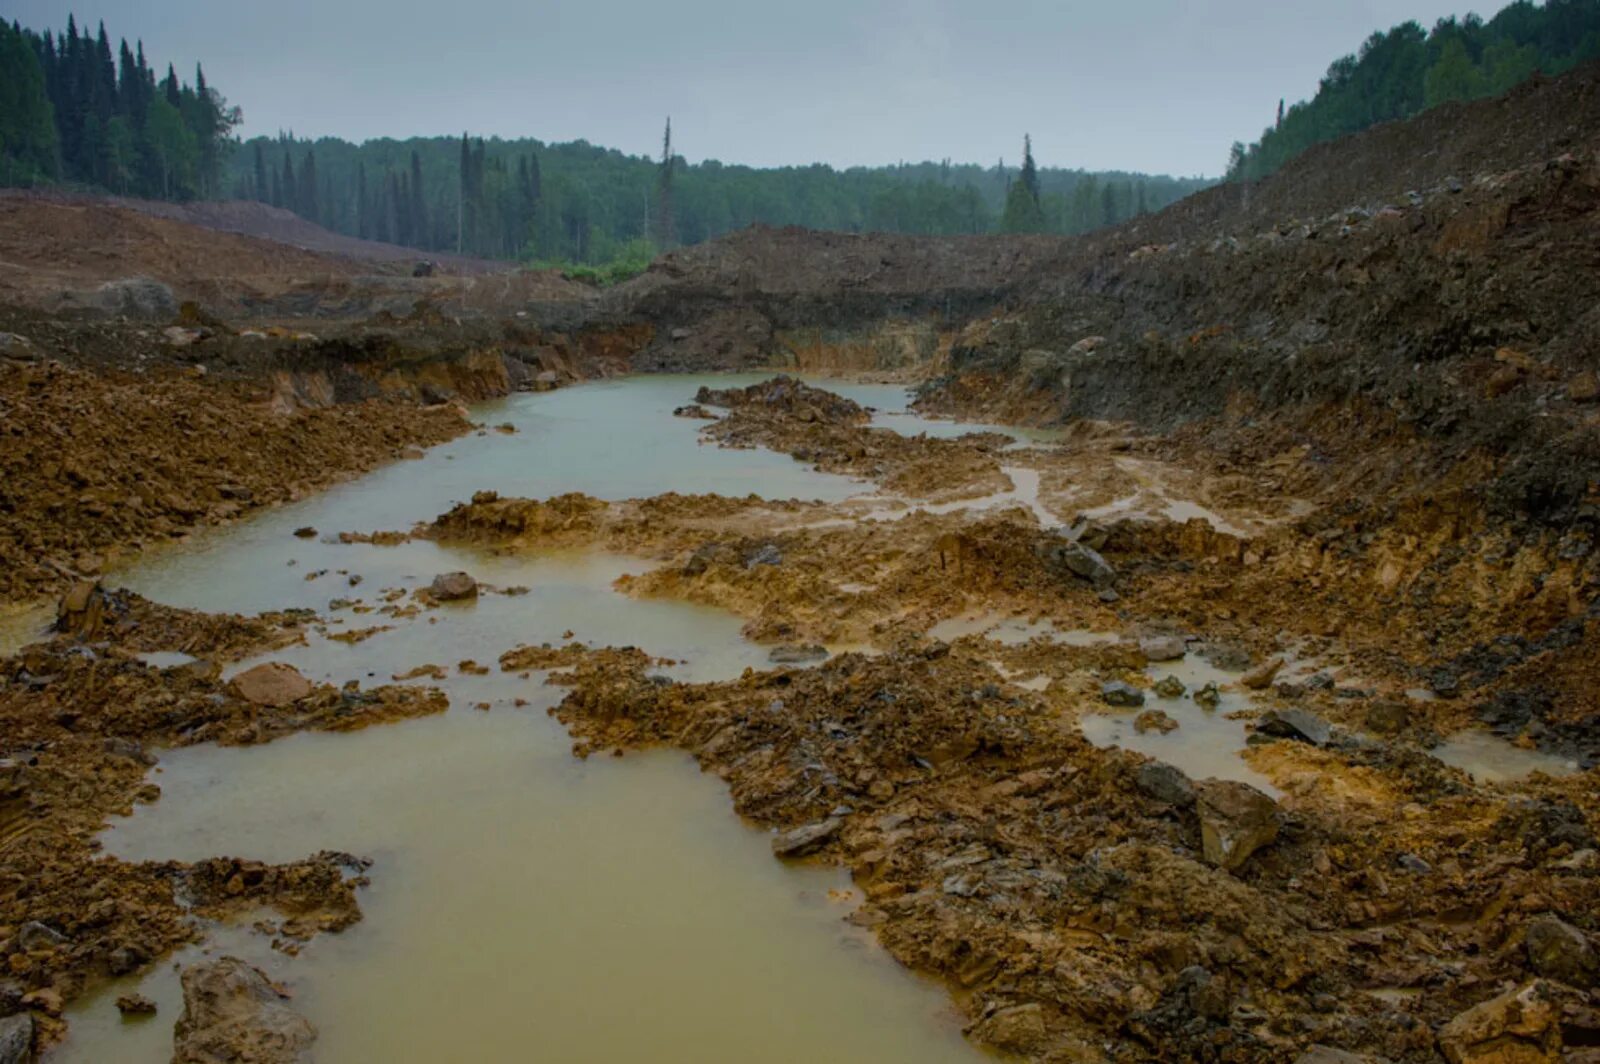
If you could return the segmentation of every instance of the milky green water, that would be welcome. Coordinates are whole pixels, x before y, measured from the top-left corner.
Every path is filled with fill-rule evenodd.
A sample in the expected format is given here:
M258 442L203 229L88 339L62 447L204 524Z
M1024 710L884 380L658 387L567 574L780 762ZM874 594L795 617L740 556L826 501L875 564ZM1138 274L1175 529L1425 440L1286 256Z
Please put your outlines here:
M773 860L765 834L735 817L723 785L676 752L575 760L566 733L545 714L564 691L495 669L497 655L522 643L563 642L565 632L595 645L633 645L676 661L668 676L705 681L767 666L767 649L744 642L735 616L679 602L625 599L611 582L644 563L601 553L519 558L420 542L390 548L331 542L336 532L406 529L483 488L539 498L574 489L611 499L679 490L838 500L865 485L813 472L783 455L700 446L697 422L670 416L707 379L655 376L512 398L477 412L484 422L517 424L518 433L468 437L315 497L149 556L114 579L166 603L241 612L377 598L385 588L416 589L441 571L464 568L491 585L529 589L400 621L334 610L350 627L397 626L354 645L318 638L277 655L316 679L374 686L424 662L444 666L448 714L341 735L304 734L248 750L201 747L164 752L153 776L164 796L104 833L107 852L130 859L190 859L219 854L282 861L333 848L372 858L371 885L360 892L364 921L286 958L245 927L212 929L213 949L242 954L293 989L296 1005L319 1027L318 1064L377 1061L967 1061L980 1055L963 1041L943 989L908 974L844 919L856 901L842 872ZM49 1061L167 1061L182 999L171 963L95 994L71 1012L72 1033ZM112 1001L135 986L161 1005L153 1021L122 1022ZM492 667L488 675L461 674L453 666L469 657ZM320 533L308 541L292 531L308 524Z

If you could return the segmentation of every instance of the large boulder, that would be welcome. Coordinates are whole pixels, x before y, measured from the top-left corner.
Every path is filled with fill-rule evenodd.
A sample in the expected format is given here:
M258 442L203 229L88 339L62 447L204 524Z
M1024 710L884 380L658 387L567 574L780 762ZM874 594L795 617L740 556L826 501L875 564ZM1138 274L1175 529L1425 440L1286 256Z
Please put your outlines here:
M1455 1016L1440 1029L1438 1039L1440 1048L1450 1064L1553 1064L1560 1059L1560 999L1553 986L1537 980L1479 1004Z
M309 1051L317 1033L312 1025L286 1004L283 996L258 969L237 958L226 956L184 969L181 978L185 1010L175 1026L173 1064L297 1064L310 1059Z
M314 689L314 685L293 667L282 662L269 662L254 667L235 676L230 685L238 696L255 705L275 708L289 705L309 695Z
M1254 852L1276 840L1278 832L1277 805L1269 796L1243 782L1227 780L1207 780L1197 786L1198 809L1202 832L1203 855L1208 862L1230 872L1239 870Z

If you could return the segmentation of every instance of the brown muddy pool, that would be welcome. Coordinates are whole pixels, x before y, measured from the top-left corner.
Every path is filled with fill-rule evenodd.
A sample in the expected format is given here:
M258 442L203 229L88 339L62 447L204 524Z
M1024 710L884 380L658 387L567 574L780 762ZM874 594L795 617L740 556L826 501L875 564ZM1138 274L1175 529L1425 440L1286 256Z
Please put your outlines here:
M611 583L644 563L604 554L505 557L421 542L389 547L336 543L337 532L411 528L483 488L538 498L576 489L609 499L684 490L837 500L867 489L856 481L816 473L780 454L700 446L695 423L670 415L704 382L726 387L730 378L648 377L512 398L478 412L483 421L515 423L518 433L467 437L307 500L151 556L113 578L159 601L217 611L312 607L331 620L330 633L384 622L395 627L352 645L319 637L275 655L316 679L374 686L425 662L447 666L448 714L346 734L303 734L258 747L166 750L151 775L164 795L104 832L106 851L128 859L190 859L221 854L282 862L329 848L372 858L361 923L285 957L246 925L207 928L207 942L141 976L112 983L70 1009L71 1033L47 1061L168 1061L181 1004L176 968L209 951L239 954L284 983L318 1031L318 1064L376 1061L970 1061L984 1058L963 1039L945 989L907 973L845 919L858 902L845 872L773 860L765 833L739 821L722 784L679 753L574 759L566 732L545 714L564 691L495 668L498 655L520 644L574 640L639 648L680 663L661 670L678 679L714 679L769 666L766 649L745 642L735 616L689 604L624 598ZM412 590L455 568L495 586L530 589L400 621L329 606L336 598L376 604L385 589ZM155 1019L123 1022L113 1000L136 987L161 1006ZM455 664L469 658L492 667L487 675L460 674ZM311 541L292 535L305 524L320 530Z

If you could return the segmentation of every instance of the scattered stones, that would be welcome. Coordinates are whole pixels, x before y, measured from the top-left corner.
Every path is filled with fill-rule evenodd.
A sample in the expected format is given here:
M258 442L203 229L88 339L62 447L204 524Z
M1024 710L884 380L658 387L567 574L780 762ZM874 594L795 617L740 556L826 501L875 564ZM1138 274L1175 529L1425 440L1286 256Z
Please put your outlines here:
M843 820L836 816L821 821L801 826L773 837L771 844L774 855L786 858L801 857L813 852L832 840L843 826Z
M1450 1064L1535 1064L1558 1060L1560 1003L1553 987L1541 981L1536 981L1508 991L1460 1013L1445 1024L1438 1034L1439 1046Z
M1309 711L1299 708L1269 709L1256 724L1256 734L1265 736L1303 741L1315 746L1325 746L1332 738L1332 728L1326 721Z
M119 996L115 1003L119 1011L125 1016L149 1016L157 1013L158 1007L154 1001L140 994L133 993Z
M1101 686L1101 699L1108 705L1125 708L1143 706L1145 702L1145 696L1143 691L1123 681L1110 681Z
M1244 687L1254 690L1261 690L1270 686L1277 674L1283 668L1284 662L1283 657L1274 657L1246 673L1240 678L1240 682Z
M1148 660L1157 662L1175 660L1184 657L1187 651L1186 641L1182 636L1164 635L1141 638L1139 642L1140 649Z
M442 602L459 601L475 599L479 593L479 586L476 580L467 573L458 571L439 575L434 578L429 588L429 594L436 600Z
M1229 780L1209 780L1196 785L1202 834L1203 855L1208 862L1227 871L1237 871L1258 849L1275 841L1278 833L1277 805L1271 798L1246 783Z
M235 957L225 957L186 968L181 977L185 1010L175 1026L173 1064L216 1064L227 1061L248 1061L254 1064L296 1064L309 1059L309 1050L317 1034L310 1023L284 1003L284 997L260 970Z
M1538 974L1581 989L1594 987L1600 971L1600 960L1585 934L1549 912L1534 918L1527 926L1524 939L1530 967Z
M1194 803L1196 794L1194 785L1187 775L1173 765L1158 761L1152 761L1141 765L1135 776L1136 786L1149 797L1173 806L1186 807Z
M1179 728L1179 723L1160 709L1148 709L1139 713L1135 718L1133 724L1136 732L1143 734L1153 730L1165 734Z
M1182 681L1175 676L1167 675L1154 685L1154 691L1159 697L1167 699L1178 699L1186 692L1186 688Z
M292 704L312 693L315 686L292 666L281 662L267 662L240 673L231 680L230 687L238 696L255 705L276 708Z

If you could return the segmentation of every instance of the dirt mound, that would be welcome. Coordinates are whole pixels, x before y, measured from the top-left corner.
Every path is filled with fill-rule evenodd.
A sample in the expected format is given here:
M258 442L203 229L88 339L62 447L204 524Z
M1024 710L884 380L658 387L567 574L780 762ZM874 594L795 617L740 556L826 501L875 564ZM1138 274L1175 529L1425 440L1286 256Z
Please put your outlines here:
M415 251L340 237L286 213L258 204L232 202L183 205L9 191L0 193L0 303L39 308L54 312L113 315L124 312L121 301L103 295L102 286L143 278L169 287L173 301L192 300L223 316L364 317L382 310L404 315L425 304L438 304L456 313L513 313L550 304L579 305L594 298L593 291L548 271L518 271L508 264L451 258L435 277L411 277L413 263L428 256Z

